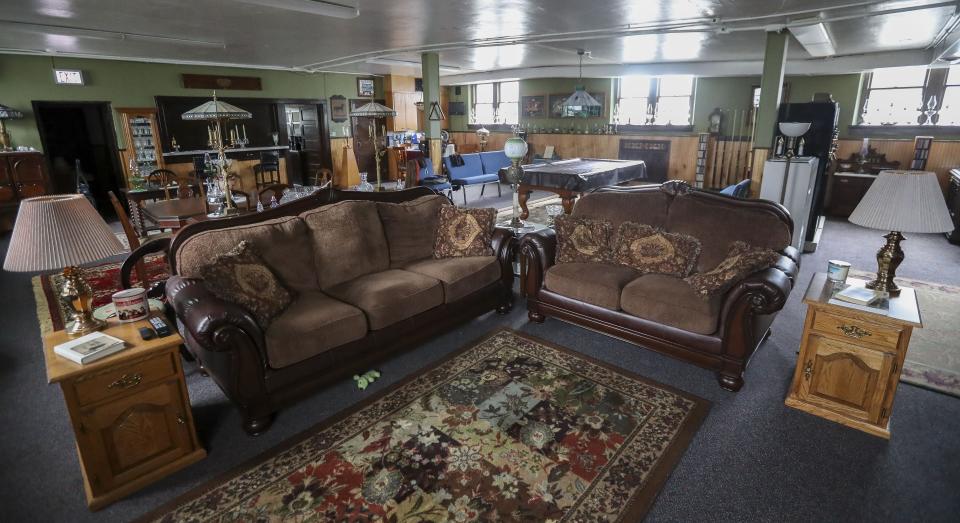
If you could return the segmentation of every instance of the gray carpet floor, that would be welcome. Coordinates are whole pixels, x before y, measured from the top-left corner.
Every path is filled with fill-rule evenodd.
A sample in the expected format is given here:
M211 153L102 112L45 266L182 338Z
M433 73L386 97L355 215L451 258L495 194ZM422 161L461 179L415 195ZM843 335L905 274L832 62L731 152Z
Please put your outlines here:
M876 265L872 254L882 243L881 234L838 221L830 221L818 252L804 257L799 286L775 322L772 336L754 357L739 394L720 390L713 373L552 319L541 325L528 324L522 300L510 315L487 314L412 351L400 354L378 366L384 377L363 393L346 380L282 412L271 430L259 438L247 437L240 428L240 419L216 387L187 364L189 388L200 437L209 454L208 458L97 513L87 512L73 439L58 386L47 386L28 275L0 273L0 428L0 519L7 521L123 521L134 518L275 446L333 414L502 326L538 336L713 401L713 408L661 492L646 520L679 522L698 521L957 521L960 510L960 399L901 383L894 407L889 442L789 408L783 404L795 362L804 313L799 299L813 272L825 269L827 259L840 258L868 271ZM937 235L908 235L901 276L960 286L960 250ZM0 239L0 258L5 252L9 236Z

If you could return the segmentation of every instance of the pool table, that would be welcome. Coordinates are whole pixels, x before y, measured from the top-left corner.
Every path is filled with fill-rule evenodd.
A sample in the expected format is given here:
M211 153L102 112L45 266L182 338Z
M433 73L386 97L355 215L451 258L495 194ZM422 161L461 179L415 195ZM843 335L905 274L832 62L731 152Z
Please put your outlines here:
M584 193L599 187L614 185L629 181L646 178L646 167L643 161L609 159L577 158L522 166L524 173L519 188L519 200L522 212L521 219L526 219L529 215L526 204L532 190L541 190L556 193L561 197L565 213L570 215L576 198ZM506 178L507 167L499 170L500 181L507 183Z

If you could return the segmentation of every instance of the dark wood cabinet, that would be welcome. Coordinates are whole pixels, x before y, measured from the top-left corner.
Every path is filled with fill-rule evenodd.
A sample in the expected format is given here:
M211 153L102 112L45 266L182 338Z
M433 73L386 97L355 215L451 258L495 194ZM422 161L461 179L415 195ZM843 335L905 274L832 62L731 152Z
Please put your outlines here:
M828 200L826 204L827 215L839 217L849 217L875 180L877 175L839 172L831 176Z
M960 169L954 169L950 171L950 178L947 193L947 204L954 226L954 230L946 234L949 241L960 246Z
M12 152L0 152L0 233L12 230L20 200L27 198L44 195L50 192L50 182L46 167L46 163L42 153L35 151L23 152L16 151Z

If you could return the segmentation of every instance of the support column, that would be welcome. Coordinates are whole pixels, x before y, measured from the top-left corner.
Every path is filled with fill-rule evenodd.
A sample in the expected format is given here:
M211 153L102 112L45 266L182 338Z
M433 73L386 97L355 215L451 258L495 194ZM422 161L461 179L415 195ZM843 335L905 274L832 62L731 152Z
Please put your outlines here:
M777 120L779 107L781 100L787 54L788 32L784 30L780 32L766 32L766 42L763 69L761 81L761 91L755 130L753 147L751 195L755 196L759 194L764 164L769 154L775 134L774 130Z
M424 112L424 131L430 146L430 155L435 173L440 173L441 147L441 121L431 121L429 117L430 111L434 103L440 104L440 90L439 53L423 53L421 57Z

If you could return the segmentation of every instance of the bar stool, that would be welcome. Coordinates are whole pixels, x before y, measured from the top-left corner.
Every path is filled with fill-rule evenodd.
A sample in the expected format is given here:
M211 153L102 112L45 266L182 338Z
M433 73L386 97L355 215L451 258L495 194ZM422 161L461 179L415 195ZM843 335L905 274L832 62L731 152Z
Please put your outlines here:
M279 158L279 154L273 150L269 152L261 152L260 157L260 163L254 167L256 188L259 189L265 186L281 183L280 177Z

